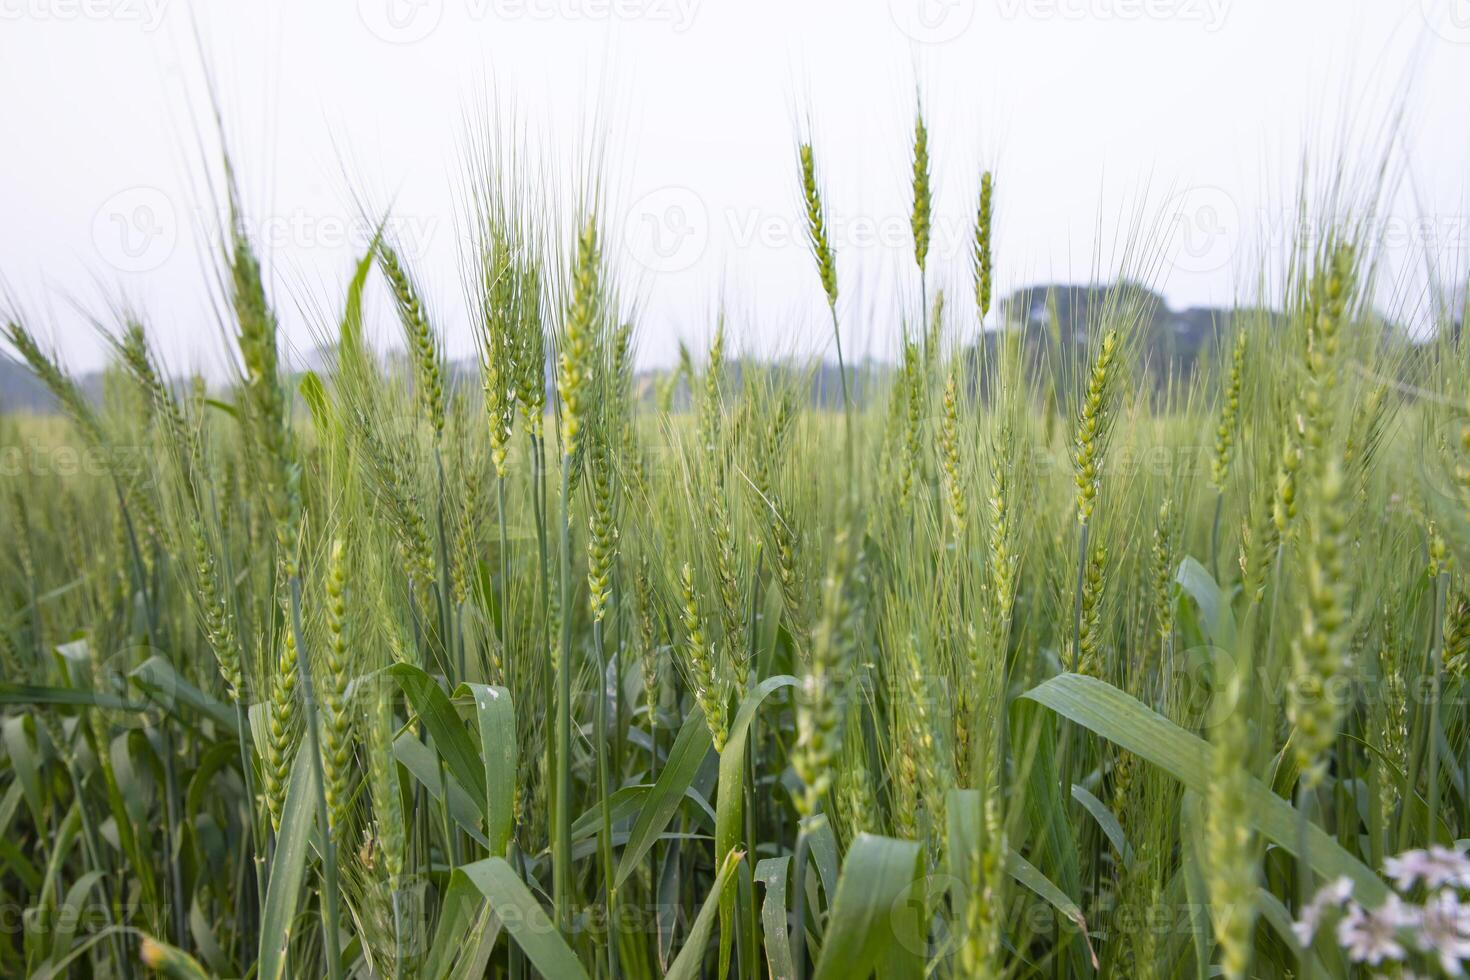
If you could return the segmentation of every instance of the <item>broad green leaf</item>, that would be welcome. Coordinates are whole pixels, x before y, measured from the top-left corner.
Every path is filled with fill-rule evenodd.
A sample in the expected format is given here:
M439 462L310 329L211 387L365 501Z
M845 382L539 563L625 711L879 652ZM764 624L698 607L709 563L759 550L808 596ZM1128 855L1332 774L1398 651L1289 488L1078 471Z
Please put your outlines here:
M979 847L981 828L981 798L978 790L954 789L947 794L946 811L949 826L948 859L952 901L956 909L956 921L964 922L968 903L972 899L971 882L975 880L975 870L971 864ZM1007 848L1005 869L1008 876L1044 900L1086 935L1086 923L1079 905L1014 848Z
M830 823L821 813L804 819L803 825L807 835L807 840L811 862L816 868L823 890L828 897L829 903L837 888L839 881L839 867L837 843Z
M145 708L146 704L128 701L115 695L88 689L51 687L5 683L0 683L0 705L54 705L93 706L131 711L138 711Z
M447 789L449 814L453 820L479 844L488 848L489 843L480 826L482 814L476 802L454 776L446 773L441 782L441 773L434 751L409 733L403 733L393 744L393 755L425 789L436 802Z
M1061 889L1017 851L1010 848L1007 857L1007 873L1016 881L1052 905L1057 911L1077 925L1085 934L1086 926L1085 919L1079 906Z
M4 719L0 726L0 736L4 742L8 759L23 790L28 807L37 826L44 826L44 805L39 772L41 759L38 747L31 732L26 726L30 716L24 714Z
M483 804L487 820L487 836L491 855L505 856L513 831L513 805L515 793L517 765L516 727L513 703L507 688L477 684L463 684L456 692L456 697L466 693L473 699L480 733L486 792Z
M1180 563L1175 579L1194 600L1201 612L1202 624L1208 633L1211 644L1226 650L1234 650L1236 641L1236 625L1229 601L1210 572L1192 557L1186 556Z
M453 775L470 795L483 814L487 795L485 767L464 724L448 697L433 678L418 667L403 662L387 668L387 673L395 679L409 700L433 743L433 747Z
M1209 899L1199 851L1199 836L1202 830L1199 795L1194 792L1186 792L1182 801L1181 814L1182 841L1180 871L1186 891L1188 913L1192 923L1190 933L1194 947L1197 980L1207 980L1210 976L1210 954L1212 931L1211 918L1205 913Z
M640 812L620 859L614 883L619 888L637 868L677 810L684 795L692 783L711 748L711 741L702 710L695 706L685 720L651 794Z
M499 932L499 919L489 912L486 898L474 881L459 868L451 876L448 889L442 902L433 940L422 970L423 976L439 978L453 975L455 964L465 965L478 958L479 949L473 947L489 943L492 947ZM479 943L471 938L479 932Z
M24 791L20 780L15 780L10 783L0 804L0 867L9 866L28 890L34 891L40 889L41 877L39 870L22 852L11 835L11 824L19 810Z
M1018 699L1011 704L1012 726L1016 733L1013 743L1019 759L1018 768L1025 773L1025 811L1035 835L1034 846L1026 850L1038 868L1040 878L1053 886L1064 896L1081 895L1082 889L1077 844L1072 822L1068 817L1070 805L1063 794L1057 751L1059 729L1063 738L1078 739L1077 733L1067 733L1052 714L1036 703ZM1065 953L1071 960L1069 968L1073 974L1082 975L1089 969L1089 953L1085 930L1079 930L1079 940L1066 943ZM1025 848L1025 839L1014 841L1018 849Z
M373 265L382 231L381 223L365 253L359 260L349 285L339 330L339 369L346 364L357 364L364 352L362 337L362 296L367 278Z
M743 856L743 852L735 851L727 855L713 884L691 928L689 936L665 976L665 980L693 980L700 975L706 947L715 922L722 895L729 891L730 882Z
M492 910L535 968L545 977L569 980L587 980L586 971L524 882L504 858L490 857L459 869L489 901Z
M1051 678L1023 695L1163 769L1189 789L1201 794L1208 792L1214 748L1111 685L1087 676L1066 674ZM1388 888L1377 875L1314 824L1307 825L1307 856L1313 869L1328 880L1344 874L1355 882L1355 894L1372 906L1387 899ZM1245 784L1246 811L1253 826L1267 838L1299 858L1299 822L1296 810L1253 777Z
M790 856L762 859L755 867L755 878L767 886L761 914L767 960L772 980L787 980L795 975L788 931L789 915L786 898L788 874L791 860Z
M1082 786L1074 784L1072 788L1072 796L1085 808L1098 824L1126 866L1131 864L1133 859L1133 851L1126 838L1126 834L1116 816L1095 796Z
M745 762L749 728L759 708L774 691L797 684L796 678L789 675L779 675L765 679L746 696L738 711L719 760L718 790L716 800L716 860L721 866L739 842L743 811ZM725 892L720 904L720 949L718 976L728 976L733 922L737 892L731 888Z
M85 918L84 912L87 893L96 888L99 901L105 902L106 896L100 887L104 876L103 871L93 870L80 875L68 890L61 906L65 913L58 918L53 939L53 955L64 954L70 950L78 927Z
M306 751L299 751L295 757L270 871L260 928L258 977L264 980L279 980L286 972L291 931L305 872L316 808L315 770Z
M172 664L160 656L154 655L132 671L129 676L164 708L171 710L176 703L183 703L205 716L231 734L238 737L237 720L234 711L205 694L178 673Z
M860 833L850 846L839 879L813 980L856 980L870 975L881 960L900 950L900 937L895 931L895 919L908 912L903 903L922 900L922 880L920 876L920 844ZM923 950L909 950L912 955L920 956Z
M625 786L610 795L611 821L615 824L636 816L655 788L654 784L637 784L630 786ZM703 797L691 787L685 794L682 803L687 814L694 818L696 824L713 834L716 816ZM574 842L597 836L600 831L601 814L599 805L595 803L577 817L572 826L572 838Z
M979 790L953 788L946 793L944 811L947 825L945 858L951 885L951 901L954 905L954 922L962 923L968 922L968 906L973 897L973 883L978 882L978 873L973 863L979 852L982 825L981 814L982 801Z

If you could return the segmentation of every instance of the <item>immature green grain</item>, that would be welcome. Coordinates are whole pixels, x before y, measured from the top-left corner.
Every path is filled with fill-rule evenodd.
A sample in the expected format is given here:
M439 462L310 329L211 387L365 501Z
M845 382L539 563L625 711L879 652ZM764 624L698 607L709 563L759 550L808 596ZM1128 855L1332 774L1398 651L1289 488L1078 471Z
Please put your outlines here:
M686 635L685 653L696 700L703 712L716 752L722 751L727 737L725 686L712 650L705 637L692 565L685 561L680 570L681 615Z
M1457 592L1447 605L1444 632L1444 647L1443 656L1446 673L1457 679L1463 679L1470 675L1470 597L1463 592Z
M795 772L804 787L795 797L796 810L804 818L813 817L833 782L833 765L841 750L841 723L846 676L844 624L847 614L846 583L851 550L850 533L843 521L835 532L823 588L822 611L797 699L797 733L791 761Z
M1172 499L1166 497L1160 506L1155 523L1151 552L1151 586L1155 632L1159 650L1167 654L1171 650L1174 627L1174 577L1176 564L1175 551L1177 524Z
M860 753L848 747L845 753L846 757L838 770L836 778L838 785L835 795L840 802L840 810L849 841L859 833L872 832L877 811L877 804L872 785L872 780Z
M1440 572L1450 572L1450 559L1448 545L1436 522L1431 520L1427 525L1428 547L1428 575L1431 580L1437 578Z
M234 620L223 590L213 549L199 520L191 516L188 522L195 565L196 599L206 639L216 659L230 699L238 702L244 689L241 646L234 625Z
M578 235L572 292L558 358L558 396L560 400L562 454L567 458L575 456L583 424L590 418L594 360L595 333L600 315L599 250L595 219L588 218Z
M1091 519L1100 487L1104 452L1111 421L1111 399L1116 383L1119 338L1116 330L1109 330L1103 337L1090 373L1074 439L1073 459L1077 494L1077 520L1084 525Z
M930 163L928 151L928 134L921 109L915 116L913 144L912 175L913 204L911 218L911 225L916 263L922 274L925 270L930 246L932 195L930 183Z
M1342 503L1343 480L1337 460L1329 459L1314 494L1306 560L1306 578L1300 632L1292 646L1291 673L1286 712L1295 729L1292 745L1306 786L1316 786L1326 777L1327 761L1324 757L1335 740L1342 708L1332 695L1335 679L1346 669L1347 611L1344 576L1347 518Z
M1005 976L1001 964L1003 924L1003 892L1007 845L998 784L992 781L981 794L980 834L970 860L970 898L966 906L963 942L958 954L963 976L986 980Z
M482 258L482 305L480 323L480 360L491 462L497 477L503 479L507 473L507 460L516 411L517 366L517 279L510 244L503 230L497 226L491 232L491 244Z
M1276 492L1272 506L1272 519L1277 540L1284 536L1296 518L1298 507L1297 490L1299 473L1303 460L1301 423L1299 417L1294 425L1289 425L1276 474Z
M381 239L378 246L379 264L393 294L398 314L407 339L415 376L416 391L420 406L435 435L436 441L442 438L446 420L443 354L437 337L430 323L418 289L396 250Z
M459 497L458 518L455 522L454 539L450 548L450 567L451 589L455 605L462 607L468 601L475 586L475 574L479 558L481 522L485 498L481 463L479 459L461 451L457 471L462 486Z
M972 258L976 301L980 319L982 323L988 314L991 306L993 285L992 222L993 175L989 170L982 173L977 210Z
M1248 340L1248 333L1241 329L1236 335L1232 351L1231 366L1227 381L1215 434L1214 450L1211 462L1211 482L1216 489L1223 492L1228 477L1234 449L1242 383Z
M1461 419L1458 428L1459 455L1453 466L1453 476L1459 491L1463 515L1470 520L1470 419Z
M339 536L332 543L325 576L325 616L326 642L324 648L325 675L321 693L322 715L322 757L329 826L340 835L351 802L352 728L348 705L350 661L348 640L346 544Z
M985 502L988 520L987 548L988 556L987 569L989 586L984 595L986 621L993 649L1003 655L1006 647L1020 572L1019 524L1015 519L1011 498L1013 494L1012 482L1014 474L1006 455L1012 446L1013 432L1008 419L1002 419L997 437L992 444L989 463L990 480Z
M588 581L590 610L594 621L599 622L605 617L610 597L612 571L618 548L619 532L616 522L612 462L605 433L598 432L591 440L588 464L590 479L589 533L587 547Z
M106 442L101 422L93 405L52 356L45 351L26 327L16 320L10 320L4 325L3 338L21 354L27 365L56 399L89 443L94 446L104 446Z
M1222 686L1220 719L1211 735L1215 744L1206 807L1207 877L1211 912L1221 953L1222 974L1231 980L1246 977L1251 963L1258 886L1255 849L1247 797L1250 781L1247 707L1244 697L1245 670L1234 670Z
M705 463L714 471L722 470L719 458L724 411L722 396L722 381L725 339L724 320L721 316L711 343L698 401L699 412L698 419L699 446Z
M722 393L722 383L725 337L723 317L720 319L709 353L700 396L698 431L702 465L696 492L701 499L695 505L702 504L704 529L708 535L723 635L723 645L736 669L737 680L744 681L746 669L746 646L743 639L744 602L740 585L740 564L725 495L725 481L728 462L722 437L724 427Z
M660 648L657 641L658 615L651 577L652 573L650 561L646 552L640 555L637 574L634 578L640 643L644 703L650 734L656 735L658 707L661 699L662 679L660 668Z
M905 406L902 455L899 484L899 504L901 509L907 509L913 497L914 486L922 467L922 425L926 407L927 387L921 363L921 353L917 344L906 339L904 346L901 386L896 393Z
M531 437L539 442L542 434L546 402L546 369L545 336L541 318L541 270L533 259L525 259L518 270L519 287L515 295L514 319L514 381L517 400Z
M804 636L805 583L798 559L799 536L793 524L795 517L783 504L780 498L771 493L768 497L769 531L773 544L773 551L778 581L789 626L797 636Z
M186 427L182 407L163 379L154 361L143 324L130 318L125 325L122 338L116 346L123 364L142 390L145 397L145 417L150 423L157 414L161 414L171 435L178 437L184 437Z
M942 289L935 292L934 300L930 305L927 330L923 347L926 379L934 373L936 363L942 352L945 302L945 295Z
M245 369L243 412L248 449L259 454L260 478L269 517L274 528L279 561L286 578L295 576L301 519L300 470L294 437L290 425L290 411L279 374L276 317L267 300L259 262L243 230L240 216L232 199L232 245L230 257L233 305L237 323L237 342Z
M390 432L385 440L370 419L359 412L354 429L358 437L364 463L374 480L405 573L421 598L434 584L437 568L428 521L420 505L418 489L412 483L414 469L398 438Z
M906 645L907 653L903 666L906 697L905 716L908 723L907 738L904 744L903 759L913 762L915 785L934 829L931 840L937 840L944 823L943 810L943 795L954 784L948 761L951 756L937 743L936 734L940 727L935 716L935 701L930 689L929 673L917 639L912 637Z
M15 489L8 495L9 513L13 537L13 545L17 562L26 581L30 583L37 581L38 573L35 550L32 541L32 519L27 496L19 489Z
M951 517L956 541L963 540L968 523L969 490L964 479L960 451L958 369L953 367L947 376L943 396L943 409L940 421L939 446L941 464L944 472Z
M1276 498L1274 491L1269 485L1260 502L1241 524L1241 543L1238 561L1241 572L1242 592L1253 606L1263 600L1267 578L1279 544L1279 534L1274 518L1274 506Z
M1107 564L1108 552L1105 546L1097 544L1090 550L1086 566L1081 599L1082 626L1077 654L1078 672L1105 680L1102 659L1102 635L1101 620L1105 569Z
M801 184L806 210L806 218L809 243L816 261L820 279L829 307L835 308L838 292L834 254L828 234L812 146L810 143L802 143L799 148Z
M364 729L366 734L369 784L374 813L376 847L386 871L391 891L398 892L407 856L407 833L397 771L398 764L392 750L397 728L393 715L390 688L382 683L375 695L368 698Z
M277 657L270 679L266 740L263 757L263 779L267 808L273 829L279 830L293 761L297 746L296 717L297 702L298 660L294 632L287 627L283 632Z
M819 276L829 308L843 404L846 462L850 473L853 462L852 402L850 398L837 311L838 289L834 254L828 232L811 143L801 143L799 150L802 192L805 203L809 243L818 268Z

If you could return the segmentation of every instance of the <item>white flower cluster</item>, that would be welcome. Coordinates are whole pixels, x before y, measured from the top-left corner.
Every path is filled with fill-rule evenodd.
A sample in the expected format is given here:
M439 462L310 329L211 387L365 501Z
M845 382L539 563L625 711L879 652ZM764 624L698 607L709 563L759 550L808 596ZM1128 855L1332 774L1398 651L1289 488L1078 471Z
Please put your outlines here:
M1387 860L1384 868L1399 892L1375 908L1368 909L1352 899L1353 881L1343 876L1322 886L1292 928L1303 947L1309 946L1329 912L1337 916L1335 934L1338 945L1353 962L1378 966L1386 961L1403 962L1409 958L1411 949L1436 960L1446 975L1461 976L1470 957L1470 903L1462 900L1461 890L1470 889L1470 857L1437 845L1426 850L1412 850ZM1427 895L1422 905L1407 900L1407 896L1421 887Z

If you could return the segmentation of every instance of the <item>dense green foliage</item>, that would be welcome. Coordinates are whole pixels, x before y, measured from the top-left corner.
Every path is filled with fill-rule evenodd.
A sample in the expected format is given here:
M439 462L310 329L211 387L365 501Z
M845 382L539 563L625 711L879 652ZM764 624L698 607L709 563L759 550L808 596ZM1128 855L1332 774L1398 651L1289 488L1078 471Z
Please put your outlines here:
M1037 343L1009 325L977 344L991 300L991 175L977 179L973 302L948 302L927 278L929 134L915 125L915 294L898 369L886 377L841 366L841 402L813 409L803 371L727 364L724 321L677 375L689 399L637 390L631 305L617 287L596 206L569 227L545 227L503 174L477 189L466 285L484 384L457 385L421 282L439 277L377 240L345 289L329 368L289 378L281 366L273 304L232 193L220 282L241 372L227 393L171 384L139 321L119 324L105 399L84 397L16 310L5 335L64 407L69 423L5 418L6 557L0 567L0 973L19 975L323 976L885 977L1345 975L1359 969L1325 929L1304 949L1291 929L1323 882L1345 876L1366 905L1384 902L1386 858L1470 835L1470 726L1463 708L1470 644L1470 352L1448 331L1415 352L1374 313L1374 230L1334 201L1275 277L1285 290L1245 305L1186 383L1155 382L1140 333L1153 294L1122 285L1095 294L1084 341ZM796 158L815 269L838 345L848 329L814 148L803 143ZM412 370L387 371L364 341L365 309L399 324ZM1401 954L1428 971L1440 961L1411 945Z

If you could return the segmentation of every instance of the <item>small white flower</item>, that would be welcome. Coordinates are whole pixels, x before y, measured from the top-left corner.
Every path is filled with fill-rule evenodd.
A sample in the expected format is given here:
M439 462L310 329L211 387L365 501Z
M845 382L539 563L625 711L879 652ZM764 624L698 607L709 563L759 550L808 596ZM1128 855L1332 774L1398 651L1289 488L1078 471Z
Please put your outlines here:
M1304 908L1300 919L1292 923L1291 928L1301 946L1305 948L1310 946L1319 924L1320 916L1320 909L1314 904L1310 904Z
M1385 871L1394 881L1397 888L1402 891L1410 890L1423 874L1427 866L1427 853L1422 850L1411 850L1385 859Z
M1338 908L1345 904L1351 897L1354 885L1352 880L1346 876L1339 876L1321 887L1310 902L1303 908L1301 918L1292 924L1292 929L1302 947L1309 946L1321 922L1322 913L1329 907Z
M1347 913L1337 926L1337 941L1353 962L1378 965L1386 959L1402 960L1406 952L1398 939L1398 930L1415 918L1396 896L1392 896L1379 908L1369 911L1354 903L1349 906Z
M1461 960L1470 959L1470 906L1461 903L1455 891L1444 889L1426 903L1419 917L1416 941L1422 951L1438 954L1442 968L1450 975L1459 976L1462 972Z
M1385 869L1400 891L1408 890L1421 880L1430 890L1452 884L1461 887L1470 887L1470 859L1458 852L1440 845L1436 845L1426 850L1411 850L1385 861Z

